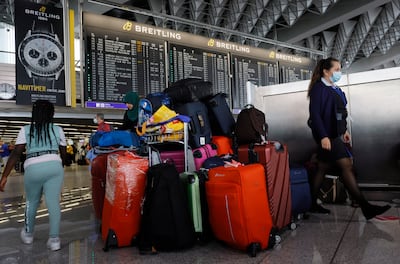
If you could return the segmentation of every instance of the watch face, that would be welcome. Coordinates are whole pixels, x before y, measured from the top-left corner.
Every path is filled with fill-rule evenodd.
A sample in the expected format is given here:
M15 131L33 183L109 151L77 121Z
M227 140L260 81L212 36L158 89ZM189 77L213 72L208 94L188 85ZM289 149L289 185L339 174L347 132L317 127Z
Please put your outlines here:
M15 86L8 83L1 83L0 86L0 99L7 100L13 99L14 98L16 94L16 90Z
M61 71L64 65L64 55L63 46L53 37L46 34L40 33L38 34L33 34L28 37L22 41L19 47L18 52L19 58L22 64L30 71L36 75L43 77L51 77L60 71Z

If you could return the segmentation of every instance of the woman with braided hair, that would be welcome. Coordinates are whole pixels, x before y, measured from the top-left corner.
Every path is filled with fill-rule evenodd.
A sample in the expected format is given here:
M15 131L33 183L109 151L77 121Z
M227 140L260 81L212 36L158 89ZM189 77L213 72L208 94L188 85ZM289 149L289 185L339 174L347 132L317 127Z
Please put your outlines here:
M10 157L7 163L0 181L0 191L4 191L5 186L9 175L23 152L26 151L26 159L24 165L24 184L26 196L25 219L24 227L20 234L22 242L26 244L32 244L34 237L35 218L42 194L44 194L46 204L48 208L50 225L49 236L47 243L47 247L51 250L55 251L61 248L59 233L61 217L60 204L60 196L64 175L64 171L63 167L66 155L66 142L64 133L61 127L53 124L54 108L53 104L45 100L38 100L33 104L32 113L31 124L21 128L17 138L15 148Z

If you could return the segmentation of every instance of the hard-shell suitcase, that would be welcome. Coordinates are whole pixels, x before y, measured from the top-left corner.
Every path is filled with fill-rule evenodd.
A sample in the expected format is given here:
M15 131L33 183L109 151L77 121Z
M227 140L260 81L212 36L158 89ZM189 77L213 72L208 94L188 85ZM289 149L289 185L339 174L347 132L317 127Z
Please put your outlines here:
M172 163L175 165L178 172L179 173L186 171L185 166L185 153L184 144L177 142L165 142L161 143L151 144L150 143L149 154L151 160L149 164L154 165L161 163ZM188 171L194 171L195 169L194 158L191 150L187 151Z
M265 175L263 166L259 164L252 164L250 165L235 167L218 167L209 170L209 179L206 183L206 192L209 211L209 217L212 229L215 237L233 247L243 250L247 250L251 256L255 256L258 250L264 249L275 244L275 236L271 233L273 225L269 209L265 179Z
M147 181L145 199L143 207L142 223L140 228L139 245L140 254L154 253L156 251L168 251L184 249L192 246L195 240L195 236L193 224L189 212L187 200L178 172L173 164L166 163L162 163L150 167L147 174Z
M188 199L188 204L197 238L201 241L205 242L211 238L211 228L209 223L208 214L208 208L206 199L205 188L205 183L208 178L207 172L203 171L197 172L185 172L180 174L181 181L184 185Z
M92 200L96 219L102 219L103 206L104 202L106 184L107 162L107 158L110 153L103 153L98 155L93 159L91 164L92 188ZM118 152L113 152L113 154L122 153L124 152L122 151Z
M141 213L141 207L144 196L146 181L146 173L148 169L148 159L136 155L128 151L121 154L112 154L108 156L107 180L102 219L102 238L105 244L104 249L106 251L111 247L121 247L131 245L139 232Z
M207 107L201 102L191 102L193 103L188 103L180 106L175 109L177 113L188 116L192 119L189 125L189 145L193 148L197 148L203 145L207 144L211 142L211 128L209 123Z
M217 155L217 146L211 143L210 143L193 150L193 154L195 165L196 170L199 170L202 166L204 162L206 159Z
M308 179L308 175L307 171L304 167L296 166L292 166L290 169L290 175L292 206L292 215L294 216L306 213L310 209L312 201L310 187Z
M238 149L238 158L240 162L247 163L261 163L265 168L265 173L267 184L270 208L274 225L276 228L281 229L287 226L291 223L291 199L290 184L289 161L288 150L286 145L283 145L277 142L273 142L266 144L259 144L241 145Z
M235 126L235 121L231 112L229 106L226 101L226 94L219 93L208 99L205 100L208 110L212 132L213 135L227 135L231 136Z
M214 136L213 134L212 139L212 143L216 145L217 147L217 153L219 156L229 154L233 154L232 145L232 139L226 136Z

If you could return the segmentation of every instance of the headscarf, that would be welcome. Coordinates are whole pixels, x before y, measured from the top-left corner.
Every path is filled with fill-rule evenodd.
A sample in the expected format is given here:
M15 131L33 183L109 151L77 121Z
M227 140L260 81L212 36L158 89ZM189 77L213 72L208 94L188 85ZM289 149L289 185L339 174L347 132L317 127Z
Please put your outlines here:
M129 92L125 95L124 100L125 101L123 102L128 103L133 105L133 108L129 110L128 108L127 113L128 118L132 121L137 121L138 117L139 101L140 100L139 97L136 92Z

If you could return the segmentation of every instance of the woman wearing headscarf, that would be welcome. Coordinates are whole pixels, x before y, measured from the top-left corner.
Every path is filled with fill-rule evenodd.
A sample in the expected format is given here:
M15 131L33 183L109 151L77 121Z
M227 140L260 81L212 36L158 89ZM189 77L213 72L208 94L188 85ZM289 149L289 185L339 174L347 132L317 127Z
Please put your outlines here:
M136 92L129 92L125 95L124 100L125 105L126 103L127 109L124 115L122 127L121 125L120 129L123 130L130 130L134 131L135 126L137 125L138 117L139 101L139 97Z

